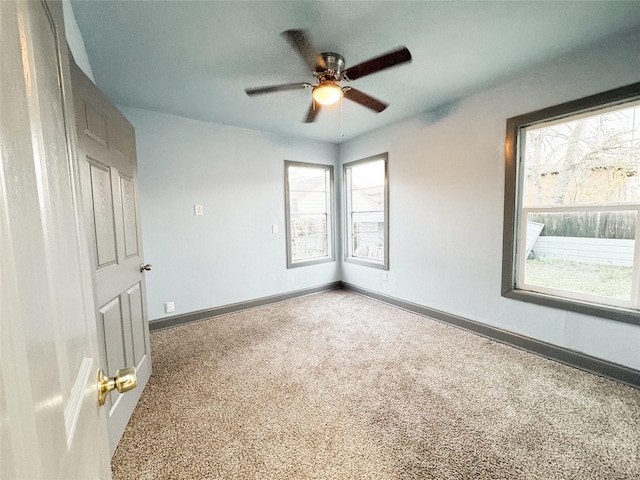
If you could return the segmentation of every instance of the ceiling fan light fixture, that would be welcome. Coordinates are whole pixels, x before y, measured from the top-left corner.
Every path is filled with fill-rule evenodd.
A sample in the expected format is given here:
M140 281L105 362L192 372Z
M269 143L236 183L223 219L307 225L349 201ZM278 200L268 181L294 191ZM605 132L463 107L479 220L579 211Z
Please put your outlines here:
M330 83L326 84L322 84L315 87L312 94L314 100L317 104L328 106L336 104L341 98L343 93L341 87L336 84Z

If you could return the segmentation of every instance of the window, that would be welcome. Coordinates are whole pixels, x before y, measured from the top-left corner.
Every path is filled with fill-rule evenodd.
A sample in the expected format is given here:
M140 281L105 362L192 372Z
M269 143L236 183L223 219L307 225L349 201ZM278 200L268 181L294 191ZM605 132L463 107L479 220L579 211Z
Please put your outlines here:
M503 295L510 297L633 323L640 324L640 171L640 82L630 86L510 119L507 123L504 256L503 263Z
M346 243L345 254L345 261L388 270L389 235L388 206L387 153L350 163L344 165L345 203L346 207L345 218Z
M333 220L333 166L285 161L285 193L286 201L285 206L287 226L287 268L330 261L334 261Z

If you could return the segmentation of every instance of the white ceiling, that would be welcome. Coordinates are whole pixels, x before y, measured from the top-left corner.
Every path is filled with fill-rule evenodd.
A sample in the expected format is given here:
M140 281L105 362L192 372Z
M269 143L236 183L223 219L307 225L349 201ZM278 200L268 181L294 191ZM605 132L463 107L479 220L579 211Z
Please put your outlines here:
M200 120L337 143L452 101L536 65L612 35L640 27L640 1L571 2L525 1L506 2L364 1L255 1L71 1L83 37L98 86L114 103L173 114ZM356 80L350 85L390 104L380 115L350 101L344 101L344 139L340 135L340 107L322 110L314 124L301 123L311 102L309 90L281 92L249 98L243 90L249 87L314 80L304 64L279 33L291 28L306 29L318 51L336 51L344 56L348 67L405 44L412 53L413 62Z

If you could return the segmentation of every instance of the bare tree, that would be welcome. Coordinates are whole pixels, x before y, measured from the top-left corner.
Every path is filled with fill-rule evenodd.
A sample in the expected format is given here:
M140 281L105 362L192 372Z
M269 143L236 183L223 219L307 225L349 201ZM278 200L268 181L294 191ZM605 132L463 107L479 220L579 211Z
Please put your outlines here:
M558 205L582 203L598 203L623 201L629 177L637 176L640 171L640 132L635 131L640 128L636 125L635 116L640 111L640 107L624 111L612 112L578 119L573 121L527 130L527 168L528 174L527 191L535 205Z

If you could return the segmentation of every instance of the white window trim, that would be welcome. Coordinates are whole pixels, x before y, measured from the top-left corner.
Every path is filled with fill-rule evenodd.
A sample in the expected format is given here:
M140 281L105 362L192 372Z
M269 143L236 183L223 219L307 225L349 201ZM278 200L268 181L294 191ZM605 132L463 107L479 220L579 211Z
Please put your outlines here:
M285 215L287 268L293 268L336 261L335 260L335 219L334 180L334 169L333 165L293 161L285 160L284 165ZM326 194L327 204L327 229L329 230L327 235L328 251L328 255L309 259L297 260L292 260L291 235L291 221L290 202L289 179L289 166L322 169L329 172L329 190Z
M343 173L344 217L344 258L345 262L386 270L389 270L389 185L388 162L388 152L343 164ZM352 167L359 164L383 160L385 167L384 206L384 261L379 261L362 257L356 257L352 255L352 239L353 235L351 218L352 214L351 207L350 184L350 176L347 171Z
M505 147L505 188L502 287L502 296L509 298L615 320L640 326L640 310L636 307L613 305L610 298L606 298L607 304L601 304L603 297L576 295L571 298L567 297L565 291L535 287L535 291L521 289L518 284L523 280L517 277L521 269L517 268L522 256L519 239L523 235L521 222L523 177L520 172L524 147L520 132L533 125L539 125L564 118L630 102L640 99L640 81L630 85L595 95L508 119ZM640 237L636 234L636 247L634 253L634 274L637 275L640 247ZM638 281L634 280L633 286L637 301ZM606 207L594 207L598 210L617 207L614 204ZM561 209L569 209L565 206Z

